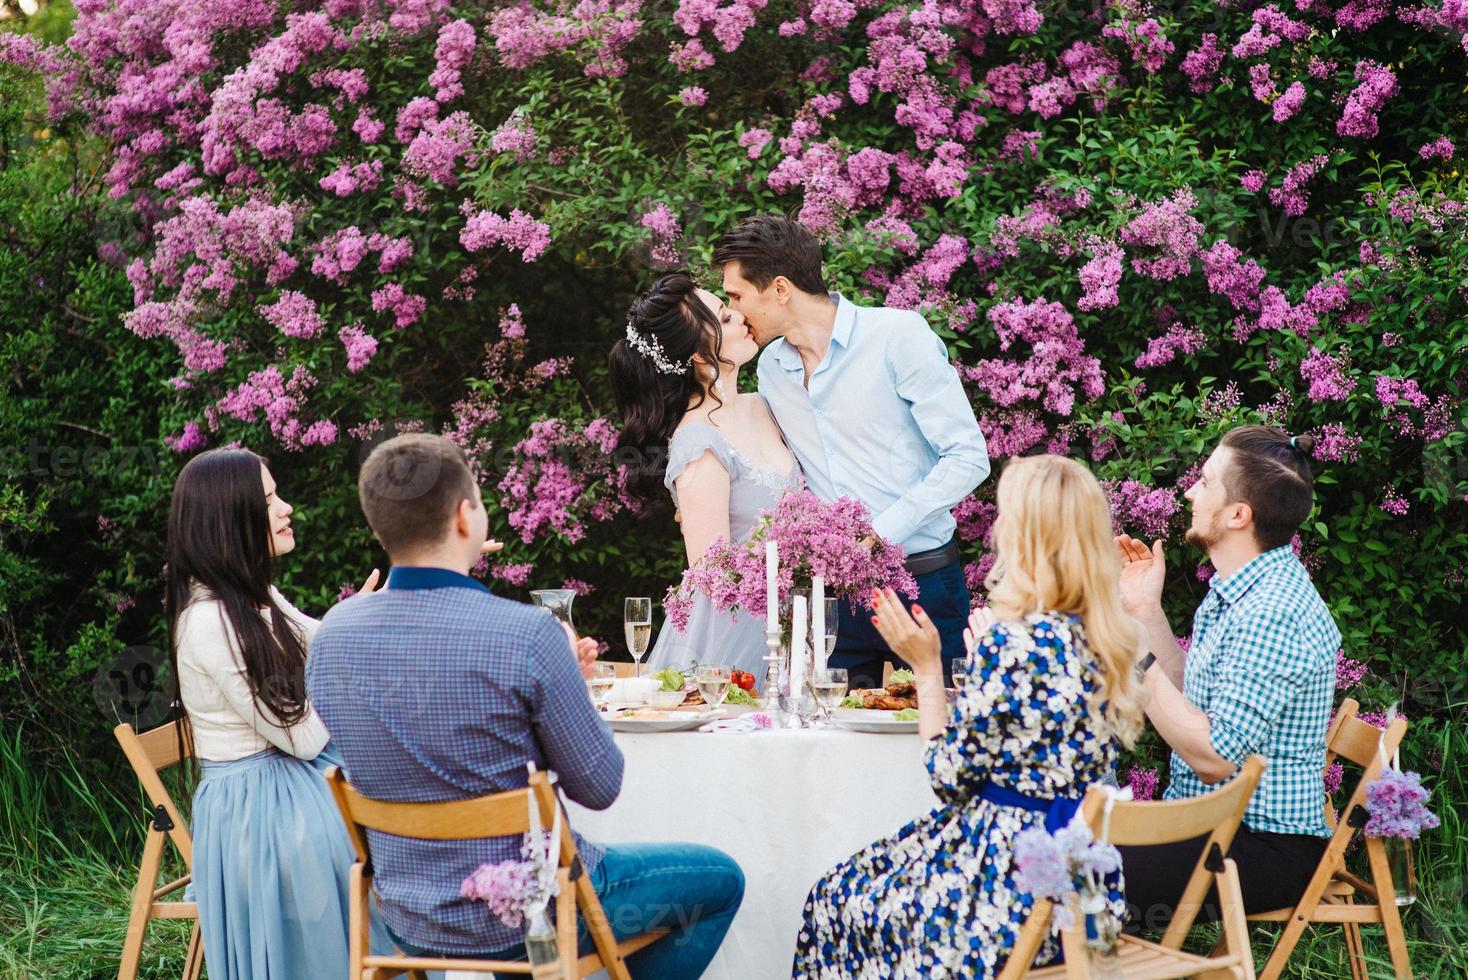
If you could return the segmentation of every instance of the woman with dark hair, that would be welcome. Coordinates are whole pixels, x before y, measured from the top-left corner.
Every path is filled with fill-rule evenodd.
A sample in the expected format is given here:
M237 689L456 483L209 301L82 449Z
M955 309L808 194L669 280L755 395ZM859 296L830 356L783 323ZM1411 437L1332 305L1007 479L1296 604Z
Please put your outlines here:
M278 496L273 478L259 456L241 449L218 449L201 454L186 465L175 482L168 525L167 615L182 737L191 740L202 770L192 806L193 880L209 975L216 980L284 980L345 975L347 970L348 872L355 856L321 771L333 761L326 755L328 732L306 699L304 677L307 650L318 623L294 607L273 585L273 560L295 549L290 506ZM361 591L371 592L378 578L375 569ZM392 949L383 931L373 946Z
M630 488L651 500L660 497L659 482L678 508L688 562L697 562L716 539L746 541L758 517L799 483L800 471L761 395L739 392L738 371L760 351L742 316L707 290L698 288L686 272L662 275L630 308L625 338L618 341L610 353L610 380L623 420L619 451L634 460L629 466ZM766 654L762 620L739 611L732 622L700 595L684 632L664 627L648 661L653 668L686 667L692 663L727 665L751 672L762 679L761 658Z

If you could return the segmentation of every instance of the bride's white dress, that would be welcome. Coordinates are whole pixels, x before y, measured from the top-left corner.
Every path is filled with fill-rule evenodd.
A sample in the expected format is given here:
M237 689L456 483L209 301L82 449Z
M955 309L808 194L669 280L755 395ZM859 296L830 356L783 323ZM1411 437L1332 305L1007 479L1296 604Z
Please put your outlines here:
M700 422L685 424L675 432L670 442L665 483L677 506L677 494L674 482L690 463L710 451L730 475L729 522L731 540L739 544L747 540L761 513L773 507L786 492L796 487L801 476L798 463L793 462L789 472L781 475L740 454L713 425ZM761 684L764 677L764 620L737 609L731 614L718 612L706 596L698 595L694 603L686 631L680 632L665 620L647 664L654 670L675 667L685 669L694 663L724 665L753 673Z

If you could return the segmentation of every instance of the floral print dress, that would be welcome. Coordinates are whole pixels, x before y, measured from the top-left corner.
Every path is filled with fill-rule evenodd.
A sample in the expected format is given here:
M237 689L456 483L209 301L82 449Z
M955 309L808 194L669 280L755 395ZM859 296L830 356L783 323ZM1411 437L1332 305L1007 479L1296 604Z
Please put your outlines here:
M994 804L977 796L988 780L1035 798L1076 797L1114 771L1116 746L1102 717L1088 706L1102 668L1089 652L1078 617L1038 612L1025 619L994 624L967 659L968 681L954 704L949 726L926 747L926 763L940 807L838 865L813 887L806 902L793 970L796 979L991 977L1002 969L1034 900L1014 886L1013 844L1020 831L1044 825L1044 813ZM1126 914L1120 875L1107 879L1109 905L1114 915ZM1053 927L1035 962L1045 964L1059 955L1059 932Z

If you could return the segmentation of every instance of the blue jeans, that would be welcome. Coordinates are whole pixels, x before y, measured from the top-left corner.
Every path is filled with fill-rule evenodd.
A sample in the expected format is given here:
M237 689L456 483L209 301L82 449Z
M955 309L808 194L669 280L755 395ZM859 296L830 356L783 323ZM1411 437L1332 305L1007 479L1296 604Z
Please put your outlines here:
M603 859L589 876L616 938L620 941L655 928L672 928L672 933L626 958L629 972L638 980L694 980L701 976L719 948L743 899L745 877L737 864L724 852L702 845L676 843L607 845ZM484 955L487 959L523 960L526 956L523 945ZM583 921L577 929L581 956L595 949ZM398 946L410 955L436 955L400 941Z
M871 688L880 686L884 663L890 662L899 667L909 666L894 654L871 622L871 609L856 607L843 598L840 603L838 635L834 651L827 663L830 667L847 669L851 688ZM961 666L965 653L962 635L968 619L970 598L961 563L957 562L915 579L919 588L918 602L938 629L942 643L945 681L951 682L951 671L956 660Z

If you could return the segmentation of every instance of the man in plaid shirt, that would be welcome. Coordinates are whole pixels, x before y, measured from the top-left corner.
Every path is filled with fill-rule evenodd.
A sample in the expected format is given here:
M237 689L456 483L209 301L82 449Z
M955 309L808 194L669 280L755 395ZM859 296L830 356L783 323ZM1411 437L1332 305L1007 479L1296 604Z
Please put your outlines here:
M1325 738L1332 710L1339 631L1290 543L1314 504L1308 457L1314 440L1259 425L1230 430L1185 495L1193 507L1187 540L1205 551L1214 569L1207 594L1194 615L1191 644L1183 651L1160 605L1165 571L1160 540L1151 546L1120 535L1123 604L1145 627L1151 655L1143 660L1148 718L1173 750L1167 799L1190 798L1231 777L1248 755L1261 754L1268 764L1229 854L1238 866L1246 912L1253 913L1291 906L1298 900L1322 856L1330 833L1323 817ZM1202 838L1174 845L1122 849L1127 896L1136 926L1159 929L1170 917L1201 852ZM1210 900L1203 917L1217 917Z
M527 762L556 773L564 795L594 810L612 805L622 787L623 757L589 695L565 631L545 611L497 597L467 574L485 543L488 516L462 450L441 437L413 433L390 440L375 449L360 472L359 493L369 524L393 561L385 589L341 602L324 618L312 642L307 669L308 692L355 787L369 797L388 801L433 802L472 798L527 786ZM663 926L674 933L627 958L630 971L638 977L697 978L717 951L743 896L743 874L730 857L714 848L688 844L595 845L577 837L579 855L619 939ZM519 838L424 841L369 832L378 907L397 943L410 954L523 959L523 930L508 928L482 903L461 897L461 882L482 864L519 859Z

